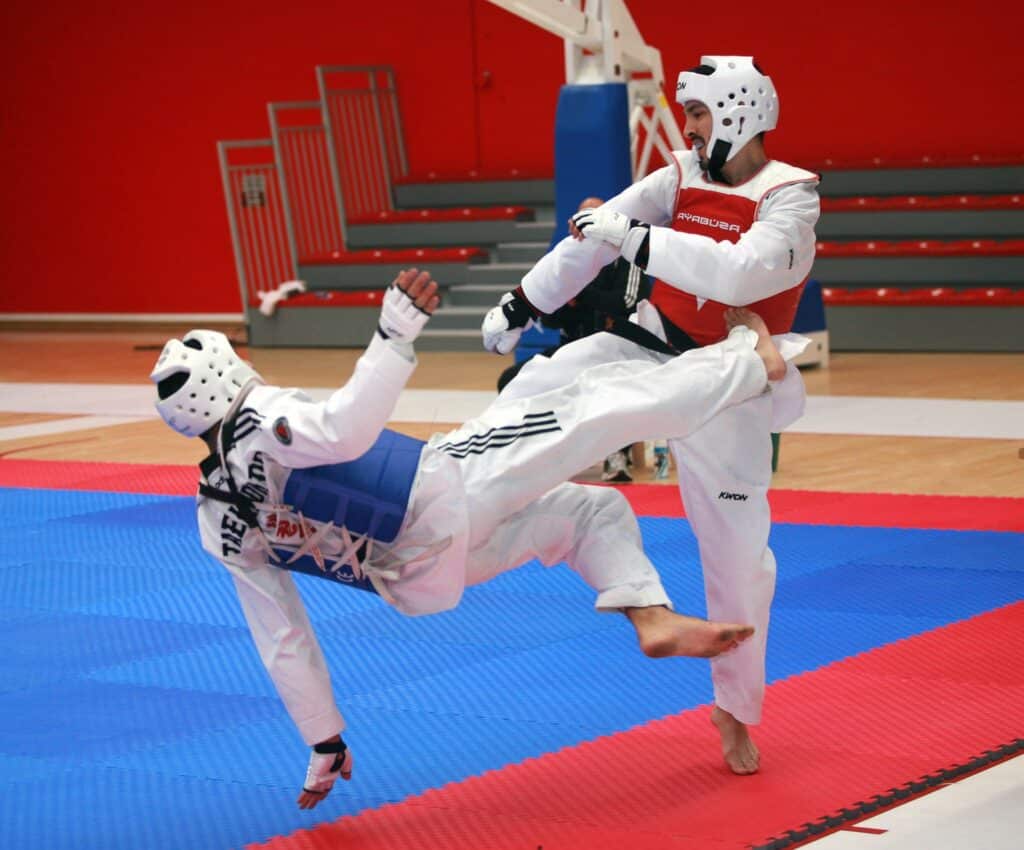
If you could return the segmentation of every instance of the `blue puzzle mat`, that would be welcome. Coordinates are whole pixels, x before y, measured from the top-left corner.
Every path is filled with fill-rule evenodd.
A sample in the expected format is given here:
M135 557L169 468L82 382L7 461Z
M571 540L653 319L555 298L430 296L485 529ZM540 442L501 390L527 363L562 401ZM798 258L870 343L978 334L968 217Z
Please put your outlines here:
M468 591L459 610L423 619L405 619L375 597L302 576L297 578L332 671L338 702L351 728L345 734L356 755L356 780L341 784L313 814L294 807L309 753L286 717L255 653L226 572L199 549L190 498L8 489L0 491L0 750L0 815L6 848L122 848L223 850L306 827L707 703L712 698L706 662L647 660L640 654L625 619L593 612L591 593L571 571L532 564ZM1024 598L1024 534L1001 532L969 532L779 525L771 535L780 570L768 657L771 682ZM684 520L641 518L646 545L679 609L703 614L703 594L695 542Z

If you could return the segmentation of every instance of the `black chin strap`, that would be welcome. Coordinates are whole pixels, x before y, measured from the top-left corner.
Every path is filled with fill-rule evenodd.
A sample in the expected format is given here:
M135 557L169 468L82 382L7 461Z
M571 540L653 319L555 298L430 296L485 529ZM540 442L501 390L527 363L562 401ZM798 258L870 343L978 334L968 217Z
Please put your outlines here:
M237 413L241 402L251 390L251 386L244 388L233 406L234 411L222 421L217 437L217 448L200 463L200 470L205 481L201 480L199 486L200 495L234 506L240 518L250 527L255 528L259 527L258 514L254 508L252 500L247 498L240 493L227 464L226 456L235 441L234 435L236 426ZM218 468L223 470L228 490L220 490L208 484L210 477Z
M711 153L708 170L713 181L724 183L729 183L720 170L726 162L733 143L716 140L715 144Z

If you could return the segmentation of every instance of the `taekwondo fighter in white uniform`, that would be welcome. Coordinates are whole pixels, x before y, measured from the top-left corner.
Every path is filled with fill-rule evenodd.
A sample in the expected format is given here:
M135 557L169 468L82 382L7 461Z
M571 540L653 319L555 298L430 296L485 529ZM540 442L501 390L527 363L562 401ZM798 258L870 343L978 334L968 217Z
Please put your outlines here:
M591 365L645 355L662 362L676 352L720 341L725 333L722 317L729 306L746 305L764 319L773 335L789 332L815 253L814 227L819 216L818 175L766 157L761 134L776 127L779 107L775 87L748 56L704 56L699 67L679 74L676 99L684 106L690 150L675 152L669 165L650 174L597 209L576 214L570 222L570 234L528 272L518 289L505 295L482 323L485 348L508 353L535 317L552 312L573 297L601 267L621 255L656 278L649 301L640 303L632 322L562 347L552 358L534 357L501 395L510 399L552 390ZM754 623L757 633L742 649L712 663L715 700L712 718L721 735L725 759L734 773L756 772L760 758L746 725L760 723L765 682L764 661L770 605L774 592L776 564L769 546L770 514L767 496L771 473L771 433L780 431L803 414L804 390L799 372L791 363L783 380L773 383L772 392L728 409L690 436L668 432L686 512L699 544L710 617ZM783 356L789 361L804 348L778 339ZM666 384L653 391L658 394L674 391Z
M345 725L336 706L325 661L289 571L299 571L376 594L406 615L424 615L457 606L465 586L478 584L536 557L549 566L565 561L595 590L598 610L624 612L636 630L641 649L649 656L713 656L738 646L754 632L745 624L711 622L674 613L655 569L643 553L638 525L624 497L613 489L562 483L621 444L662 433L688 434L728 406L767 392L768 381L784 373L786 365L759 318L741 311L728 319L735 326L725 342L658 365L646 359L597 366L557 393L491 405L480 417L426 443L383 428L416 362L411 344L438 303L437 286L426 273L402 272L384 296L379 328L346 384L319 404L298 390L266 386L252 367L238 357L223 334L199 329L167 342L151 375L158 392L157 410L170 426L188 437L201 436L211 451L202 464L197 506L202 545L230 571L256 647L300 735L313 749L299 806L310 809L322 799L338 777L351 778L352 756L339 736ZM674 394L653 392L656 386L676 387Z

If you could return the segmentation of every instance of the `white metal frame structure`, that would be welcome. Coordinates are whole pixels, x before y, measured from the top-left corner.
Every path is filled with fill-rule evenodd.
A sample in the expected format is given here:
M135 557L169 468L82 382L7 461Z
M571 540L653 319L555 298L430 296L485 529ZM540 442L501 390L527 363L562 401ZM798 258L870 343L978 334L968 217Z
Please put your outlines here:
M277 166L289 224L288 231L294 253L300 262L316 256L344 250L346 233L345 209L334 172L330 138L323 124L320 101L296 101L267 104L268 116Z
M394 181L406 176L408 170L394 72L390 66L333 66L317 66L316 70L324 125L326 129L335 189L344 212L349 218L361 219L394 209L393 198Z
M634 180L649 172L651 154L655 148L667 162L671 151L685 148L682 135L665 95L665 83L660 51L645 42L623 0L489 0L494 4L564 39L566 79L567 84L581 85L621 82L628 86L631 153Z
M222 141L217 144L224 193L243 306L244 310L258 302L260 294L275 289L280 283L297 277L297 263L288 215L287 204L271 139L238 141Z

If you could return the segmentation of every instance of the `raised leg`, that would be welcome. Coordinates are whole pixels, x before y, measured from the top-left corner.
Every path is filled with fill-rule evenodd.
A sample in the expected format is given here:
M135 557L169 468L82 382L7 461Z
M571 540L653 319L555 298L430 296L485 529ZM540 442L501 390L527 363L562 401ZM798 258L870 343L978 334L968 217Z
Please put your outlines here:
M471 522L489 525L485 543L472 550L467 562L467 584L479 584L537 557L547 567L565 561L596 593L596 608L607 611L624 611L633 625L642 651L650 657L688 656L693 657L712 657L733 648L751 636L753 630L744 624L711 622L673 612L657 572L644 553L638 524L624 496L614 489L564 483L513 516L502 519L478 514Z
M459 460L470 505L485 504L487 512L500 517L516 513L537 498L628 443L641 440L691 434L719 412L743 400L764 393L768 387L763 357L756 352L757 334L746 328L736 328L725 342L661 361L646 352L643 358L601 364L582 371L571 383L534 397L508 400L503 395L481 415L452 433L432 439L431 446ZM561 349L550 362L554 362L576 343ZM481 537L472 537L471 548L481 542Z

